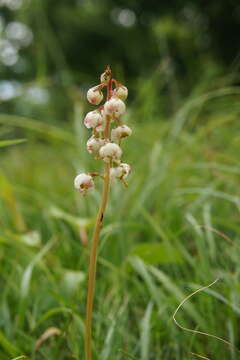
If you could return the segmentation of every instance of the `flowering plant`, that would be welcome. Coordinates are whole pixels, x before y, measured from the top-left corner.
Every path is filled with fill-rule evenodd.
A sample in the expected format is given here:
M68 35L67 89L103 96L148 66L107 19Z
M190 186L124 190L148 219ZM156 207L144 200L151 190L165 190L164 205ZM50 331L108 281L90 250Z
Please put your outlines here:
M104 171L103 175L94 172L90 173L81 173L77 175L74 181L75 188L83 195L88 194L94 187L94 178L98 176L103 179L103 184L102 197L97 216L94 230L90 255L88 282L86 317L86 324L85 347L86 360L92 360L92 322L93 308L94 292L96 276L97 250L100 232L108 200L110 185L111 181L115 179L119 180L126 186L126 179L131 170L129 165L121 162L122 153L121 144L122 139L132 134L132 130L127 125L123 124L121 117L126 111L125 101L128 95L128 89L115 79L112 76L110 67L108 66L100 78L100 83L87 91L87 98L90 103L94 105L99 105L102 101L104 97L102 89L106 88L106 101L104 105L100 105L96 110L91 111L85 116L84 123L87 128L92 130L92 134L87 143L87 150L94 155L96 159L104 161Z

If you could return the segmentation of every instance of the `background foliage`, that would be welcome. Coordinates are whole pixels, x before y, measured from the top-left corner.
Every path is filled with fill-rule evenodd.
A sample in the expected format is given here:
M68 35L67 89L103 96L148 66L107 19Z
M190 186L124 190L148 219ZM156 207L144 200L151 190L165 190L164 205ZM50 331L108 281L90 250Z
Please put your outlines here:
M238 41L240 9L238 1L141 1L81 0L77 1L17 0L0 0L0 99L1 103L0 122L1 155L0 164L0 360L7 360L22 356L32 359L64 360L83 359L83 340L88 254L86 243L90 238L100 194L98 186L93 196L83 199L73 189L73 179L76 173L85 169L95 170L98 165L84 149L89 134L82 124L83 115L91 108L86 102L85 92L96 80L107 64L111 64L115 76L130 88L127 122L134 130L134 134L124 146L124 157L133 167L128 189L114 186L100 245L95 320L95 358L103 360L137 359L142 360L181 360L194 357L190 352L201 354L212 359L238 359L238 353L215 340L181 331L173 322L172 315L180 302L191 292L219 277L220 281L214 287L196 295L181 308L176 318L182 325L220 336L239 347L240 284L239 279L239 173L240 128L239 123L239 48Z

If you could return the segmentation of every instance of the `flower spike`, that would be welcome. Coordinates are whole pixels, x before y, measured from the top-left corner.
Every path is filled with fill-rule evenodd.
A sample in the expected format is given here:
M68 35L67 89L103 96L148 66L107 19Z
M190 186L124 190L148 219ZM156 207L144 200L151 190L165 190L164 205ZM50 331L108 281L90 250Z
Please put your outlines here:
M128 95L128 89L117 80L112 77L111 68L108 66L105 71L100 77L100 84L89 89L87 93L87 100L94 105L98 105L103 101L104 95L103 91L104 87L106 91L106 101L97 108L87 113L84 120L84 125L93 132L87 142L86 146L89 153L95 156L97 160L103 161L104 173L100 174L96 172L81 173L75 177L74 184L75 188L83 195L90 193L95 188L93 178L97 177L103 180L103 184L102 197L97 216L92 241L92 248L90 254L86 315L85 350L85 360L92 360L92 322L93 314L94 292L96 275L97 253L100 232L102 225L109 195L110 185L114 179L123 183L127 187L126 179L132 169L128 164L121 162L123 152L120 146L121 139L131 135L133 131L120 120L126 109L125 101Z

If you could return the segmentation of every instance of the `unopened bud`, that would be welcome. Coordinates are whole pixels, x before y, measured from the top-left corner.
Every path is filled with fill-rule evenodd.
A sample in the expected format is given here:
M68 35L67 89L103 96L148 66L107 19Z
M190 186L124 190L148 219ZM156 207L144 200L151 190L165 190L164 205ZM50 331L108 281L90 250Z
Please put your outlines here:
M118 97L119 99L123 100L123 101L127 99L128 95L128 91L127 87L126 87L122 85L123 86L120 86L114 89L113 95Z
M120 116L124 114L126 110L126 106L125 106L124 102L117 97L113 96L115 97L113 97L105 103L104 108L106 114L111 115L115 114L116 116Z
M103 121L102 115L101 115L99 111L95 110L90 112L85 116L84 123L87 128L96 128L98 126L102 125Z
M87 149L89 152L90 153L98 153L99 150L104 144L105 143L103 139L94 137L93 135L92 137L88 139L87 144Z
M96 87L92 87L94 88L90 88L87 93L87 97L88 101L92 104L97 105L101 102L103 98L103 94L101 90L100 90Z

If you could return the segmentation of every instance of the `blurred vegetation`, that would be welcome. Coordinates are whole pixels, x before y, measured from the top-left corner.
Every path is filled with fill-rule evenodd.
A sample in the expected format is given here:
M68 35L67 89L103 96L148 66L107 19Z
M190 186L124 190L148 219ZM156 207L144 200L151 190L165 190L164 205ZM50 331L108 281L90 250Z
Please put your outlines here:
M9 360L23 355L32 360L82 360L88 252L86 243L90 239L100 195L98 187L92 195L83 199L73 190L73 179L76 173L86 169L95 170L99 165L86 151L85 144L89 134L82 124L84 113L92 108L86 103L85 92L109 62L116 77L131 88L126 120L135 133L124 145L124 159L134 168L127 188L113 187L100 245L94 328L95 360L184 360L192 357L190 351L212 359L238 360L238 353L213 339L180 331L171 319L179 303L190 293L220 276L220 281L213 287L192 297L179 311L177 319L184 326L220 336L239 347L240 282L239 273L239 222L240 200L239 194L240 106L238 35L240 16L238 1L197 1L137 1L83 0L76 1L18 0L0 0L0 74L0 151L0 360ZM217 229L228 236L227 240L212 230Z
M208 3L204 1L174 1L170 2L134 0L130 1L96 0L51 1L47 0L1 0L0 5L1 14L0 21L1 44L0 67L1 78L19 82L13 86L36 83L45 89L29 89L28 96L32 102L47 100L47 90L49 98L46 114L41 114L38 109L33 113L40 118L68 121L71 104L70 88L78 86L83 92L96 81L96 75L110 63L117 77L122 78L123 82L127 79L132 94L140 89L143 82L149 79L158 68L164 69L157 91L157 96L171 94L169 98L165 98L160 111L170 113L177 108L180 102L205 78L211 88L217 87L214 80L217 76L222 76L234 74L234 78L229 79L234 85L240 81L235 75L239 68L239 54L238 37L240 18L240 6L237 0L228 2L221 0ZM33 110L23 104L22 100L9 106L14 106L18 114L30 115ZM19 86L16 91L20 92Z

